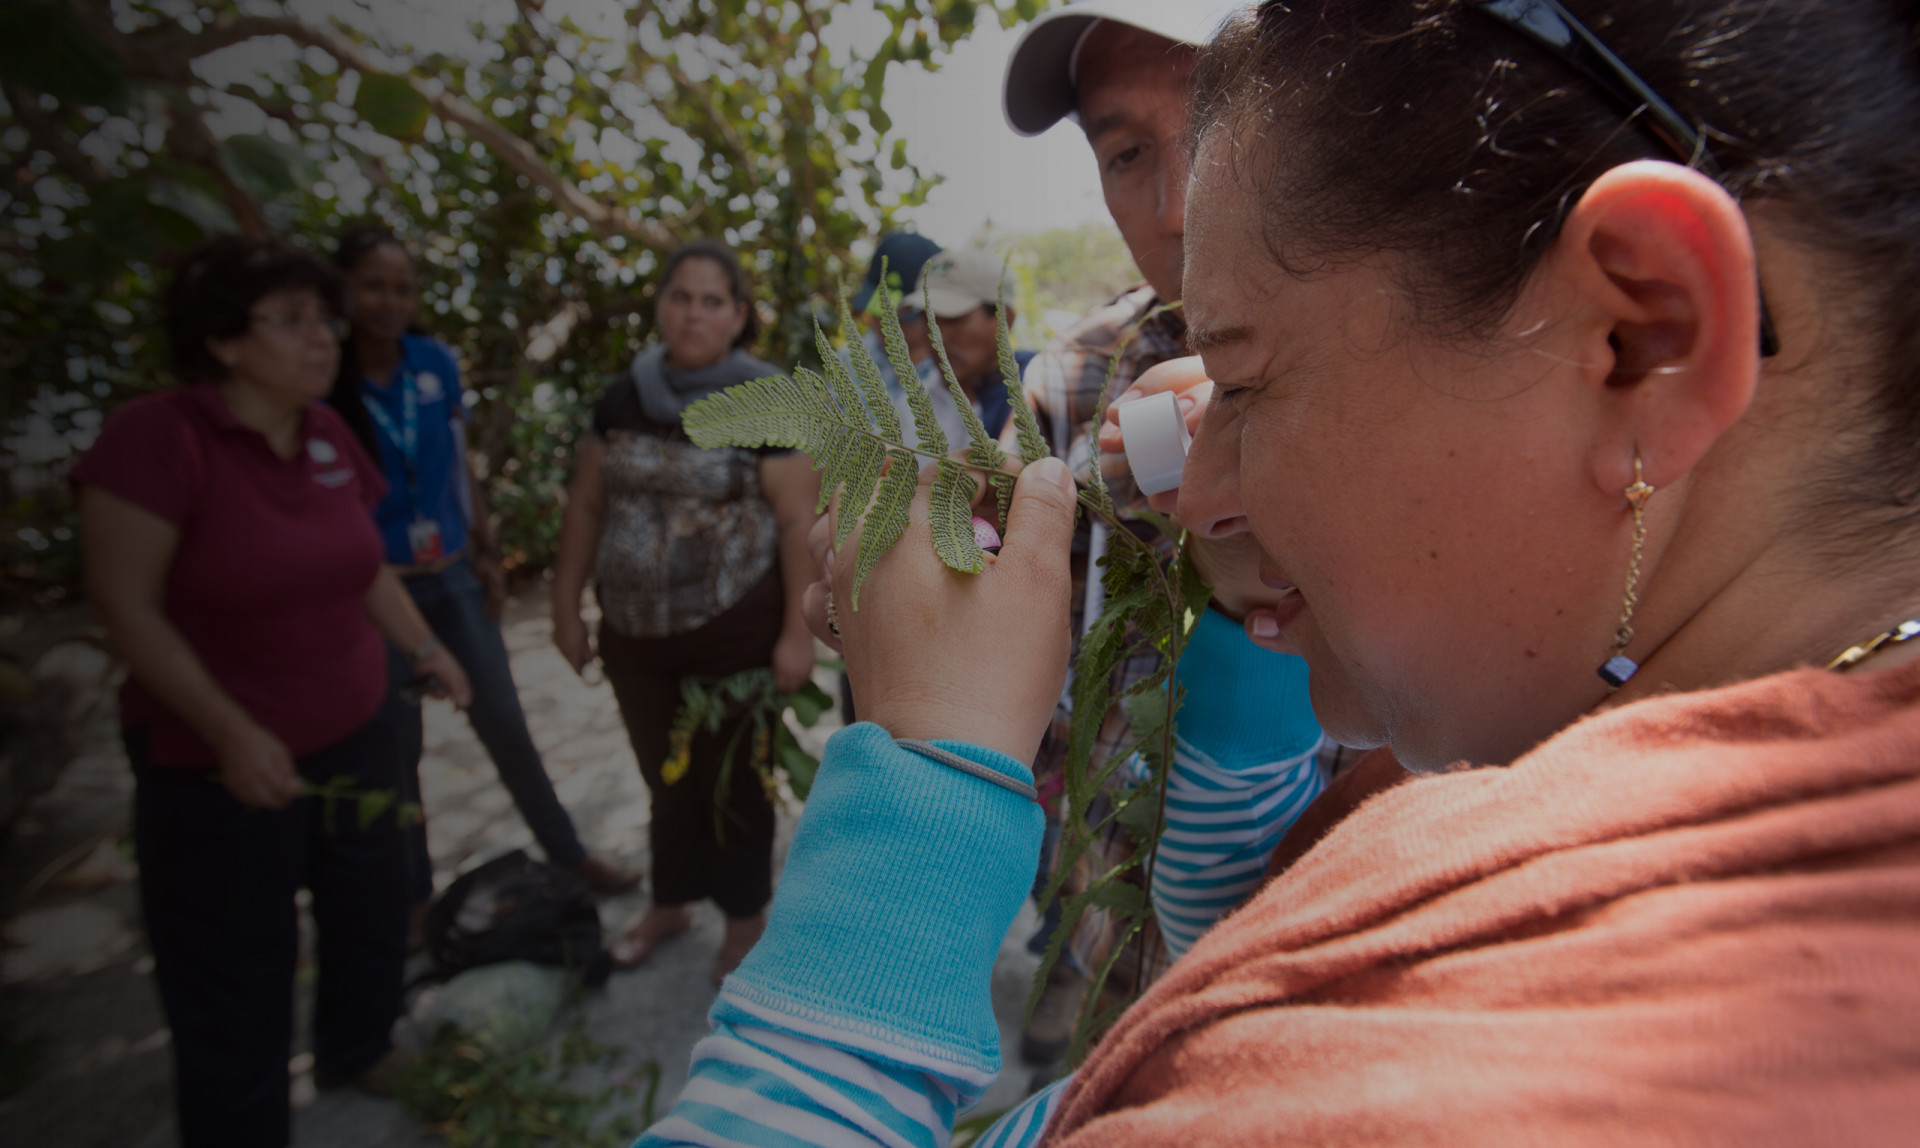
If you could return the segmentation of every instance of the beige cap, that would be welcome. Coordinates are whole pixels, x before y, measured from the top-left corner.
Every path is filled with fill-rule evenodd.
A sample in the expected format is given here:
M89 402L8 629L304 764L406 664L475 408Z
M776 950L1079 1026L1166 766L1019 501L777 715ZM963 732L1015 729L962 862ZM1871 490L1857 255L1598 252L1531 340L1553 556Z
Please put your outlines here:
M931 310L936 317L946 319L961 317L982 306L997 303L1003 291L1010 302L1015 296L1015 285L1011 276L1005 272L1002 256L975 247L940 252L929 259L919 287L902 302L903 307L918 310Z

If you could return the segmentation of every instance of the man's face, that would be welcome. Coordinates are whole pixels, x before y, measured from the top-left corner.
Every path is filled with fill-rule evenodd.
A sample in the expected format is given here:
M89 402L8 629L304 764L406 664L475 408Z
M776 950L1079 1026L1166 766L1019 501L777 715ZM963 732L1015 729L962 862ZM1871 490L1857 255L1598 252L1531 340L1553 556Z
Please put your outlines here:
M971 393L978 380L997 365L997 325L995 313L988 306L980 306L957 318L940 320L940 329L949 361L962 385Z
M1195 52L1191 48L1109 20L1095 27L1082 47L1078 71L1077 105L1080 119L1099 165L1105 202L1142 275L1164 302L1181 299L1185 194L1187 175L1187 102Z

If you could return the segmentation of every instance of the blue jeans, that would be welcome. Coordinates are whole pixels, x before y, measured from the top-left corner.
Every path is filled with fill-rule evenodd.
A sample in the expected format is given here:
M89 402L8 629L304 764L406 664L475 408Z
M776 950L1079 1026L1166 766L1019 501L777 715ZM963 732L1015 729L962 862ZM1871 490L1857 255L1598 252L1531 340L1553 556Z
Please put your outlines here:
M530 734L509 667L507 651L499 629L485 616L486 593L468 561L462 558L436 574L408 576L402 580L433 632L465 670L474 692L468 716L475 733L491 757L500 778L549 861L570 869L588 856L567 811L560 804ZM411 883L415 902L427 900L432 894L432 873L423 823L410 836ZM413 800L419 800L418 768L425 741L417 708L408 732L409 767L403 784L412 786ZM391 687L397 691L413 674L405 658L395 652Z

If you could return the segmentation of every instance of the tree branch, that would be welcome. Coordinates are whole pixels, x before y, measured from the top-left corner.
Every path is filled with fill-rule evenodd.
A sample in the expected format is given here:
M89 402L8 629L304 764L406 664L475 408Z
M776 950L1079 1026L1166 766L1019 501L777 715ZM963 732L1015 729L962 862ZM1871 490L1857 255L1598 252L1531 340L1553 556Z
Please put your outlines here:
M288 17L244 16L220 21L200 33L174 31L128 35L94 21L94 30L121 61L130 77L186 86L203 86L190 67L195 58L260 37L283 36L304 47L318 48L347 68L365 75L397 75L376 63L360 46L331 29ZM531 146L477 108L443 88L427 85L415 76L399 73L444 121L458 126L535 185L545 190L562 210L582 220L602 236L622 235L654 250L667 251L679 246L679 237L656 221L640 218L623 208L594 199L562 176Z

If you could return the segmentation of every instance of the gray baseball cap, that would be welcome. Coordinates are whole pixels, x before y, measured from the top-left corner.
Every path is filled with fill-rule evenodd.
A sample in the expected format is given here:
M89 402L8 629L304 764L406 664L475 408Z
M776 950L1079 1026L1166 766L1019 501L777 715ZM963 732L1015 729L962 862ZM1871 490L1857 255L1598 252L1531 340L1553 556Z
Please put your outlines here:
M1077 109L1074 75L1077 52L1087 33L1102 19L1125 24L1178 43L1197 47L1207 42L1232 13L1250 6L1250 0L1081 0L1046 12L1028 24L1009 57L1003 84L1003 111L1012 130L1026 137L1040 134Z

